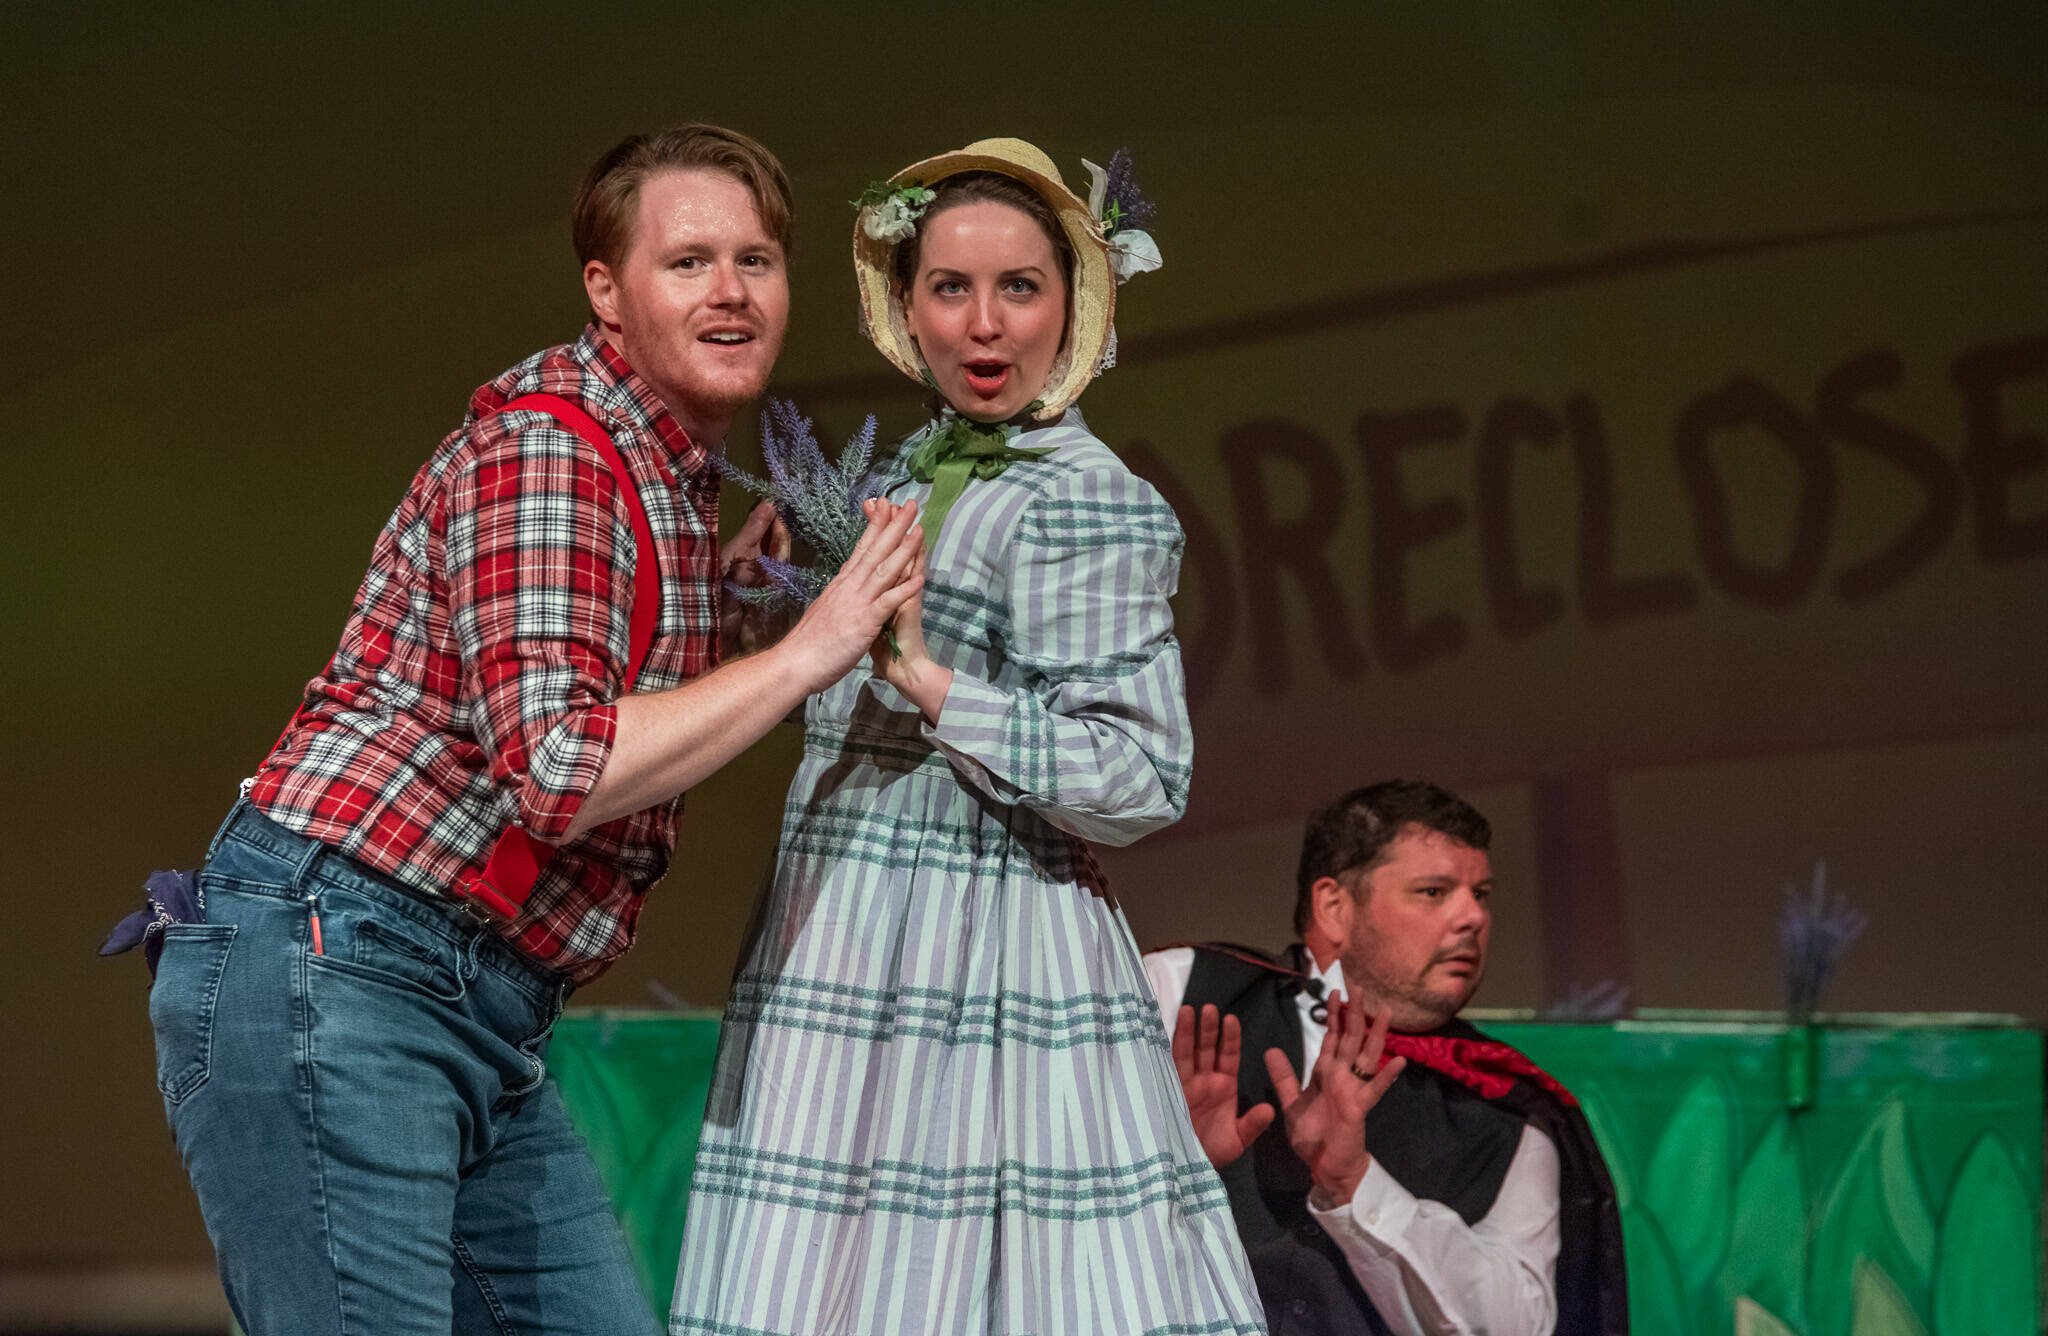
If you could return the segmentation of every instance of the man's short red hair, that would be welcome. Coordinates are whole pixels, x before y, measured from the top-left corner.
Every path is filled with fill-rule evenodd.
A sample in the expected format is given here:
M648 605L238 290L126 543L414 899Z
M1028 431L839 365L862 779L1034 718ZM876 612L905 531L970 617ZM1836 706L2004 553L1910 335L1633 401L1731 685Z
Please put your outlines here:
M723 127L694 122L682 124L656 134L631 136L605 153L586 171L575 195L572 211L572 236L580 266L596 259L615 268L629 251L640 188L651 175L668 170L707 170L725 173L747 186L764 225L787 253L792 241L793 201L789 177L776 157L753 138Z

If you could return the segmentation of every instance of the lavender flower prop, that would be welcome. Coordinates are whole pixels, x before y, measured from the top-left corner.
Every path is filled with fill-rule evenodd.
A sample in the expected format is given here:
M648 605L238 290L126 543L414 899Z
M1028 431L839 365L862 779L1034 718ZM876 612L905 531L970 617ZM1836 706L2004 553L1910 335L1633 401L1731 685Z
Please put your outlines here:
M1136 187L1129 150L1121 147L1112 157L1107 169L1083 158L1082 162L1091 179L1087 202L1106 244L1114 283L1120 285L1137 274L1158 270L1164 262L1158 244L1146 229L1156 213L1156 206ZM1113 328L1096 371L1106 370L1116 364L1117 342Z
M1847 951L1867 925L1867 916L1850 906L1840 894L1828 897L1825 861L1816 861L1810 890L1803 893L1788 884L1786 906L1780 921L1780 936L1785 968L1789 1017L1795 1025L1811 1025L1821 994Z
M1146 229L1156 214L1156 205L1138 188L1133 175L1131 156L1127 148L1118 148L1106 169L1104 216L1111 232L1126 229Z
M784 524L817 557L813 565L804 566L763 555L757 560L767 584L749 588L727 580L726 589L749 606L809 605L845 563L868 524L861 505L879 492L880 478L868 475L875 441L876 419L869 415L861 431L849 440L836 462L827 460L814 434L812 420L801 415L790 400L771 400L762 421L762 451L769 475L763 480L717 455L717 466L724 477L771 501Z
M1820 997L1844 955L1867 925L1867 917L1847 904L1843 896L1828 896L1825 863L1816 861L1810 890L1804 893L1788 884L1786 905L1780 920L1780 938L1785 970L1789 1026L1780 1043L1788 1110L1800 1112L1814 1107L1819 1091L1822 1029L1814 1022Z

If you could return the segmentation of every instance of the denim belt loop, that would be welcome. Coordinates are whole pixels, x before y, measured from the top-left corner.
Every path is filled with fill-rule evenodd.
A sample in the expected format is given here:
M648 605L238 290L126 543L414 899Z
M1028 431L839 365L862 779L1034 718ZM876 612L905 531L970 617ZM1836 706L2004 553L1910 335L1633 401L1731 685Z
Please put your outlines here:
M487 928L472 927L464 942L460 955L459 974L465 984L474 982L480 970L480 949L483 944Z
M301 852L293 868L290 884L294 890L304 892L306 882L323 856L328 852L327 846L316 840L304 839L305 847Z

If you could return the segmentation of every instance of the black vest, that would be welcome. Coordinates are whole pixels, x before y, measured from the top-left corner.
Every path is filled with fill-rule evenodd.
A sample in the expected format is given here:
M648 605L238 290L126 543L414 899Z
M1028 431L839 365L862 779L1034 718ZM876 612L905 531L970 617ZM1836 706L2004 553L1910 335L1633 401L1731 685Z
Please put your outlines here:
M1559 1334L1605 1336L1628 1330L1619 1225L1611 1186L1583 1119L1534 1082L1519 1080L1510 1096L1491 1101L1454 1079L1411 1061L1367 1120L1367 1149L1410 1194L1446 1205L1471 1225L1491 1210L1526 1125L1533 1123L1559 1146L1562 1244L1558 1268ZM1318 1226L1306 1207L1312 1180L1277 1119L1246 1155L1220 1171L1273 1336L1388 1336L1388 1331L1336 1245ZM1183 1002L1198 1008L1210 1003L1241 1021L1244 1059L1239 1070L1239 1110L1276 1099L1261 1056L1269 1047L1283 1050L1298 1073L1305 1069L1295 973L1259 962L1256 953L1198 947ZM1486 1037L1456 1019L1436 1033L1471 1039Z

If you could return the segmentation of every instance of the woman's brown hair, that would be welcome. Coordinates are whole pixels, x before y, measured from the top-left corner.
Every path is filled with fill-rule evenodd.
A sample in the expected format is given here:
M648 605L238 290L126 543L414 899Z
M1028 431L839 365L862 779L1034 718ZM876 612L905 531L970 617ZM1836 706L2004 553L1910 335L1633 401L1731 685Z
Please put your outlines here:
M942 179L934 188L934 198L926 205L914 234L896 247L893 259L893 276L899 297L908 294L918 271L924 230L934 218L949 208L973 202L994 202L1014 207L1034 219L1053 247L1070 298L1074 281L1074 254L1071 242L1053 207L1028 186L1014 178L996 172L980 170L959 173Z

